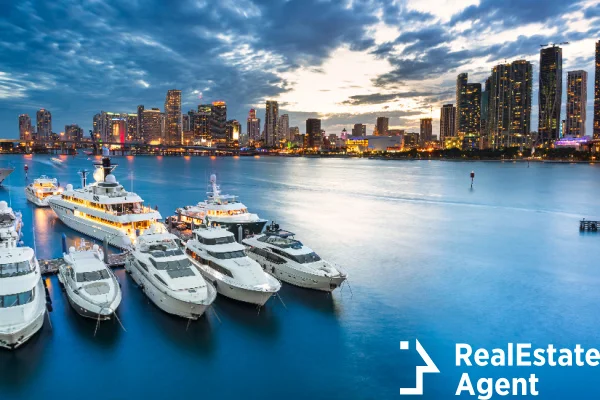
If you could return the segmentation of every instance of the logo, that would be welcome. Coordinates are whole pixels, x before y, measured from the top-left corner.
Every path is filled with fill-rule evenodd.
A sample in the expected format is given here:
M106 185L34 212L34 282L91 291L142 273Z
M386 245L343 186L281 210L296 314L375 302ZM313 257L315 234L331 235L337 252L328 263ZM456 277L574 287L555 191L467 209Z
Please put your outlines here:
M400 388L400 395L423 395L423 375L426 373L439 373L439 370L423 347L418 340L415 340L416 346L417 351L425 363L425 366L416 366L416 386L413 388ZM409 350L409 341L400 341L400 350Z

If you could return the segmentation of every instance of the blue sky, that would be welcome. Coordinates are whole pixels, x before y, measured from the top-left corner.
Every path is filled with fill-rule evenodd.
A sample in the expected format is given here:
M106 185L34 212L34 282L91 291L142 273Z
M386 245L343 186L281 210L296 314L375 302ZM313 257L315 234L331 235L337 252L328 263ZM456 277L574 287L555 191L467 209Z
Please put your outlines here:
M0 126L2 137L18 137L18 114L27 113L33 117L40 106L52 110L54 131L61 132L66 124L75 123L90 130L93 115L99 111L134 112L138 104L163 108L166 91L174 87L183 91L184 112L206 101L225 100L228 105L228 117L244 121L249 108L255 107L264 120L264 100L277 99L282 110L290 115L290 125L304 127L306 118L320 116L328 133L336 133L357 123L366 123L370 132L378 114L390 116L390 126L418 130L418 118L430 116L433 107L434 133L439 127L439 107L454 100L455 75L468 71L470 81L483 82L491 67L506 60L527 59L534 64L534 97L533 128L537 129L537 77L540 44L569 41L563 52L564 82L567 70L584 69L588 71L588 131L591 127L594 42L600 38L600 1L528 0L400 0L394 1L372 0L325 1L321 0L197 0L193 1L93 0L17 1L3 0L0 27Z

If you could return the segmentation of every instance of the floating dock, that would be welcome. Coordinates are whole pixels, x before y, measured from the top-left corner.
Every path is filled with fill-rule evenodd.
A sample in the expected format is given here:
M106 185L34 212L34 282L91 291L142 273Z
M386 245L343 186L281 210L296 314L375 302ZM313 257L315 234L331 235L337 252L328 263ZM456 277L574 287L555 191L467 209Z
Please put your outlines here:
M58 258L45 260L40 259L39 263L42 275L56 274L60 265L61 265L65 262L62 257ZM108 267L113 269L123 267L128 253L124 252L125 253L112 254L108 255Z
M600 221L597 221L587 220L584 219L580 221L580 231L584 231L597 232L599 227L600 227Z

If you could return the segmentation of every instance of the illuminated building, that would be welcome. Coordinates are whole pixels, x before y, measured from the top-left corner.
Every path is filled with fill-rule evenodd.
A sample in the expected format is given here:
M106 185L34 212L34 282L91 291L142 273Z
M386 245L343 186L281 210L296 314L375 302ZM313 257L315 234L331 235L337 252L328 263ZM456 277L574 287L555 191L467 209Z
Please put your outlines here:
M72 141L79 142L83 139L83 129L81 128L76 124L71 124L73 125L66 125L64 131L64 139Z
M227 145L230 147L235 147L239 146L239 141L242 128L240 122L236 120L230 120L226 122L226 127Z
M212 103L210 116L209 121L210 134L212 142L218 145L224 146L227 142L226 128L227 120L227 107L225 101L216 101Z
M403 129L388 129L388 135L391 136L402 136L405 134L405 130Z
M157 108L143 110L143 115L142 119L143 125L142 129L144 137L144 141L147 143L157 144L162 143L161 130L161 111Z
M366 136L366 125L362 124L354 124L352 131L352 136L355 137L362 137Z
M309 148L321 147L322 143L321 123L320 119L311 118L306 120L306 134L308 138L308 142L307 144Z
M561 118L562 78L562 48L555 46L540 49L539 97L539 114L538 133L540 138L541 144L548 145L559 138L559 125Z
M416 148L419 146L419 133L413 132L406 132L408 133L404 133L403 137L404 143L404 147L409 149Z
M128 142L137 141L138 129L138 124L137 126L138 118L138 114L136 113L134 114L127 114L127 131L126 142Z
M342 133L341 131L340 138L344 141L346 141L348 137L349 136L347 131L346 128L343 128Z
M389 123L389 118L387 117L378 117L376 120L376 134L382 136L388 135Z
M252 143L260 141L260 135L261 137L260 128L260 124L261 120L256 117L256 113L255 109L250 109L247 120L247 134L250 142Z
M278 124L278 141L281 142L289 141L290 139L289 119L289 115L288 114L284 114L279 117Z
M510 140L507 146L522 146L530 135L531 129L531 114L533 87L533 69L532 65L529 61L521 60L517 60L512 63L510 67L510 101L509 118Z
M586 136L586 116L587 94L587 72L583 70L569 71L567 77L567 90L566 113L566 131L562 134L566 136L581 137Z
M455 123L456 109L453 104L446 104L442 106L440 116L440 141L444 144L446 138L455 137Z
M212 104L200 104L197 108L197 112L194 118L192 129L194 132L194 136L196 141L205 142L210 141L211 137L211 129L210 127L212 111Z
M367 138L361 137L353 136L346 139L346 152L351 153L361 153L367 150L369 142Z
M554 142L555 147L560 148L573 148L577 150L584 150L588 147L592 145L592 137L588 136L576 137L568 136L559 139Z
M443 143L443 148L446 149L450 149L454 148L461 149L462 147L462 141L459 136L455 136L451 137L445 137L442 143Z
M192 130L190 128L190 115L188 114L182 114L182 127L183 131L188 131Z
M164 144L166 143L165 139L166 133L166 122L167 118L165 113L161 112L160 115L160 142Z
M143 117L144 105L138 105L137 110L137 125L136 123L137 133L135 138L135 142L136 141L144 142L143 121Z
M278 143L277 135L278 131L277 126L279 117L279 113L278 102L276 101L267 100L266 102L264 134L264 139L266 147L272 147L277 145Z
M19 136L20 140L33 140L32 131L31 117L27 114L21 114L18 119L19 123Z
M428 142L432 141L432 118L424 118L420 119L420 135L421 145L425 145Z
M109 141L113 143L117 143L124 144L127 133L126 124L126 119L120 118L115 118L111 121L112 129L112 135Z
M594 97L594 105L593 130L593 139L600 139L600 40L596 42L595 51L595 74Z
M182 126L181 103L181 90L172 89L167 91L164 108L165 112L165 144L178 145L182 144L183 139L182 134L183 131Z
M39 140L47 140L51 138L52 130L52 119L51 112L44 109L39 109L36 114L36 123L37 127L36 132L36 138Z
M458 75L456 89L456 116L455 129L456 135L460 137L463 141L464 148L471 148L478 144L481 126L480 127L481 107L481 83L468 83L468 74L464 73Z

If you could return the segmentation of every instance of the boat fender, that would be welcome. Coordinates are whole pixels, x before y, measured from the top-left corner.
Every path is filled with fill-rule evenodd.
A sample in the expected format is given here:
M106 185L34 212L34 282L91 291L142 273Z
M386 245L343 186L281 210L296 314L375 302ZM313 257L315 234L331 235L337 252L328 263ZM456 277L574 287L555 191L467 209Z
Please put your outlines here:
M46 306L48 312L53 312L53 308L52 303L48 303L47 301Z

